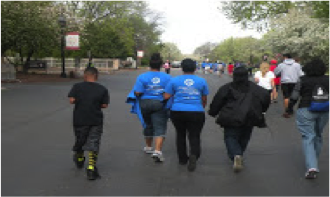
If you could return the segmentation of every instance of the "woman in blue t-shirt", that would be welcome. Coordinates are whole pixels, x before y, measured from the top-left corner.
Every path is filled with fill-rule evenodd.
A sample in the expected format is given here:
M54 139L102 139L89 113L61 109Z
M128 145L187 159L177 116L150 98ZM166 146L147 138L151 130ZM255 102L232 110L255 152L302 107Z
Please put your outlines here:
M196 167L196 163L201 154L200 135L205 122L205 114L204 110L207 100L207 96L209 93L206 81L202 78L195 75L196 66L193 60L189 59L182 60L181 66L184 73L183 75L173 78L171 80L165 89L164 99L170 99L172 96L173 102L171 108L171 112L170 117L174 126L176 129L176 137L177 151L179 159L179 163L182 165L188 164L188 171L194 171ZM186 139L187 133L188 135L190 147L190 155L187 154Z
M146 147L144 147L144 151L149 154L152 154L152 158L154 158L156 162L161 162L165 160L162 153L162 147L166 132L168 118L167 111L164 106L163 95L165 87L170 80L171 76L159 71L163 63L159 53L156 53L152 55L150 62L150 71L149 71L138 76L134 89L135 91L135 95L140 98L140 105L141 111L146 127L144 130L144 134L146 143ZM155 151L152 146L153 138L155 138Z

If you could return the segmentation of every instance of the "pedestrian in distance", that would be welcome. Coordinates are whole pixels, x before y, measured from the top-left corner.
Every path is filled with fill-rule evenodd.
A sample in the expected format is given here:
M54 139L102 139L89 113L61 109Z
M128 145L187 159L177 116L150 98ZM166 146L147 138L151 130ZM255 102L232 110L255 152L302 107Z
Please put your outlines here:
M271 96L271 95L276 93L275 85L274 80L275 76L273 72L271 70L270 72L270 67L268 63L264 62L260 65L260 71L257 71L254 78L256 83L260 86L267 90L269 93L270 98ZM273 102L272 99L271 102Z
M317 178L317 173L319 173L318 159L319 159L322 147L322 134L325 127L329 120L329 76L325 76L326 68L324 62L319 59L314 59L305 65L303 68L305 75L301 77L299 82L295 86L291 96L288 108L284 117L290 117L293 113L293 107L299 99L300 101L296 115L296 123L299 131L302 137L303 149L305 157L305 162L307 171L305 175L306 179L313 179Z
M234 66L231 62L230 62L228 66L227 67L228 74L231 78L233 76Z
M216 123L224 128L224 139L227 150L228 156L233 163L233 169L236 173L243 169L243 162L242 164L243 155L248 145L254 126L265 127L265 123L264 114L267 110L270 104L270 99L269 92L265 89L248 80L248 70L242 66L234 70L233 77L233 82L228 83L219 88L210 105L208 113L213 117L217 116Z
M275 89L276 87L276 92L272 93L271 98L271 100L274 102L272 103L277 103L278 94L281 83L280 80L282 79L278 76L277 75L274 79ZM271 60L270 63L270 71L274 72L275 68L276 70L277 65L277 61L275 60Z
M171 76L160 71L162 64L162 60L159 53L156 53L151 56L150 64L149 65L151 70L138 76L134 88L135 94L140 100L140 105L141 111L146 127L143 132L144 134L146 145L143 150L148 154L152 154L151 156L155 162L163 162L165 159L162 152L162 148L166 133L167 128L168 114L168 110L164 106L164 102L163 95L165 88L167 84L170 80ZM155 151L153 148L152 144L154 139L155 143Z
M170 110L170 118L176 130L176 141L179 164L184 165L188 163L187 167L189 171L194 171L198 160L201 154L201 146L200 137L205 121L205 114L204 109L207 102L207 96L209 93L208 86L205 79L194 75L196 68L194 61L188 58L183 60L181 64L182 68L184 74L171 79L170 83L166 87L164 97L164 99L174 99ZM186 139L188 135L190 153L187 153Z
M218 65L217 71L218 70L217 72L219 77L221 78L222 75L224 71L224 68L223 63L220 62Z
M165 64L163 66L165 70L166 73L169 74L170 74L170 64L169 60L166 60Z
M283 63L279 64L277 68L274 71L275 75L281 77L281 87L284 99L284 106L286 112L289 103L289 99L293 91L295 85L303 74L300 64L295 62L295 61L290 54L285 54L283 55L284 59Z
M101 136L103 132L103 117L102 108L107 108L110 100L108 90L103 86L97 83L98 75L98 70L93 67L87 67L84 72L84 82L78 83L74 85L68 95L71 104L74 104L73 121L75 139L75 143L73 147L74 154L73 159L78 168L83 168L85 159L84 155L84 151L89 151L89 164L87 168L87 178L90 180L94 180L100 177L96 164L100 146Z

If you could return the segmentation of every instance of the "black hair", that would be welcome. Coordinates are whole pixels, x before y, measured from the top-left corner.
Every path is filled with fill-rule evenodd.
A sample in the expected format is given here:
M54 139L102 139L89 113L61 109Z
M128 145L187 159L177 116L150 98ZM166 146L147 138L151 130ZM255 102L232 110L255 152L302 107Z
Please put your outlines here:
M249 83L248 70L244 67L237 67L239 68L235 68L233 74L233 82L232 86L236 89L242 92L247 92L248 90Z
M287 53L282 55L284 56L282 57L285 57L291 59L292 58L291 54Z
M188 58L187 58L183 60L182 59L181 65L183 72L195 72L196 68L196 64L195 63L192 59Z
M318 58L316 58L306 63L302 69L307 76L321 76L325 74L327 69L326 66L322 60Z
M98 76L98 72L97 68L93 67L88 67L84 70L84 74L89 75L93 75Z
M153 53L151 57L150 62L149 64L150 68L156 69L160 69L162 64L163 64L163 61L160 55L160 53Z
M233 64L231 62L228 64Z

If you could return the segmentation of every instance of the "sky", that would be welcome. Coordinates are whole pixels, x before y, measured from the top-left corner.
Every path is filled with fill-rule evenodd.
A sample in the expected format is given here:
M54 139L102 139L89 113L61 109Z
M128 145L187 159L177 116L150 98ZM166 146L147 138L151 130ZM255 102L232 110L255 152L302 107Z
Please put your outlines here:
M192 54L197 47L207 42L219 42L232 36L235 37L239 37L252 36L256 38L261 38L261 34L252 30L242 30L239 25L232 24L218 8L222 3L218 0L149 0L148 2L151 9L161 12L164 18L163 29L164 31L161 37L163 42L172 42L176 44L183 54Z

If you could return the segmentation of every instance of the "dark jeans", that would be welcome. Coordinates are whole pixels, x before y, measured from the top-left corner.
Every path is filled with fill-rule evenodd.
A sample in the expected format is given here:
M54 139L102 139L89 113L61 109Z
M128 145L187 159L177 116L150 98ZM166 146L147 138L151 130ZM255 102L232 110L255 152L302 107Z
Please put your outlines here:
M190 155L194 155L198 158L199 158L201 154L201 150L200 135L205 122L205 113L203 112L195 112L175 111L171 111L171 112L170 116L173 124L176 130L176 137L177 151L179 159L180 162L184 162L188 160L186 140L187 134L188 136L190 148Z
M94 126L74 126L74 131L76 139L73 149L73 151L80 152L87 151L91 151L98 152L99 150L100 143L103 130L103 125L98 125Z
M227 150L228 155L231 160L233 160L235 156L236 155L240 155L242 156L248 144L252 133L253 127L225 127L224 130L224 138Z

